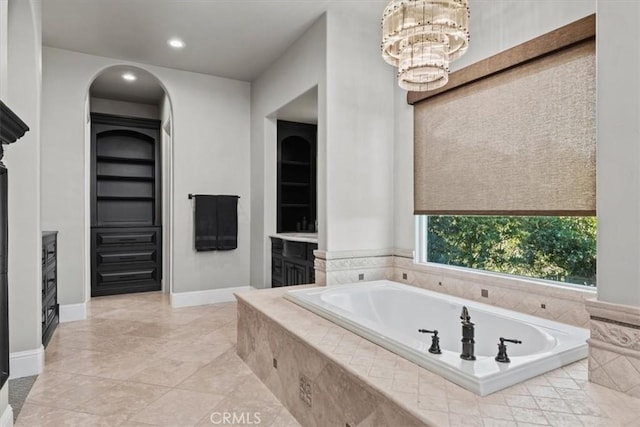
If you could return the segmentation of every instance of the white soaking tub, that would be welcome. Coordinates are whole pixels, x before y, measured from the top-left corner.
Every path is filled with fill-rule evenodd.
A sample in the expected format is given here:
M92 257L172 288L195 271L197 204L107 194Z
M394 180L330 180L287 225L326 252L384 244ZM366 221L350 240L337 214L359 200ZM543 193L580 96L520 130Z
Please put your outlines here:
M471 391L483 396L584 358L588 355L587 340L589 336L588 330L484 304L385 280L289 291L285 298ZM463 305L467 307L471 320L475 325L475 361L461 360L461 351L462 327L460 317ZM521 340L522 344L507 343L510 364L495 361L500 337ZM418 329L438 330L442 355L428 353L432 335L419 333Z

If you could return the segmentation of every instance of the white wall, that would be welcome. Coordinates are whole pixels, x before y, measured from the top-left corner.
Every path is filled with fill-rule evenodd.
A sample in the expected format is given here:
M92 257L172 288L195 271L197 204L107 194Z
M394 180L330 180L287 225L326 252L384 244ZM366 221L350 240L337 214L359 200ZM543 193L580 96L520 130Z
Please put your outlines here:
M173 258L169 256L173 249L172 237L173 233L170 227L172 223L172 203L170 202L173 198L173 165L172 161L173 155L171 108L171 104L169 98L165 95L161 102L159 109L161 124L161 155L163 166L162 184L164 191L164 195L162 203L163 233L163 267L164 271L163 282L163 292L168 293L172 292L173 274Z
M82 237L85 227L84 201L87 194L83 181L85 167L83 126L84 102L90 83L100 71L110 66L126 64L144 69L157 77L164 86L171 100L173 109L174 215L174 276L179 279L174 284L174 292L186 292L249 285L249 229L250 222L249 153L250 88L248 83L177 70L132 63L46 47L43 52L44 68L42 175L42 217L45 228L59 229L59 298L61 304L82 303L89 286L83 281L85 265L78 263L88 249ZM195 253L193 241L193 203L187 199L187 193L236 194L240 196L238 250L226 252Z
M256 287L270 287L271 270L270 257L270 244L268 235L276 232L276 166L277 156L276 121L272 116L277 110L313 87L318 85L318 214L320 247L326 247L326 233L323 188L323 178L325 171L324 153L326 149L326 91L325 87L326 73L326 17L323 16L251 85L251 201L253 222L251 228L252 251L251 284Z
M591 14L595 13L597 0L469 0L471 12L470 27L471 38L469 50L457 61L452 64L451 70L454 71L527 41Z
M8 56L8 41L7 37L8 29L8 1L0 1L0 99L4 100L6 98L8 89L8 72L7 68Z
M393 246L393 208L394 70L381 59L379 46L380 32L380 18L385 5L381 3L365 2L332 2L329 7L327 23L327 99L326 217L327 241L326 249L330 251L383 249Z
M394 170L394 247L405 249L414 249L415 234L413 210L413 140L414 136L413 107L407 103L407 92L395 84L394 89Z
M529 0L470 0L471 16L470 26L471 36L469 51L451 66L452 72L577 20L596 12L596 0L555 0L551 1ZM396 160L394 173L395 181L395 246L404 249L413 249L415 236L413 210L413 186L408 184L413 182L413 156L408 154L413 152L413 116L412 107L407 108L401 101L403 97L400 93L396 98L395 123L396 134L395 145ZM406 94L404 98L406 105Z
M4 1L0 1L0 100L5 100L6 98L8 89L7 84L8 78L7 61L8 39L7 41L8 19L8 2ZM8 406L8 386L6 385L0 389L0 418Z
M597 250L598 300L640 307L640 204L640 54L640 29L637 24L640 17L640 3L616 0L599 0L597 22L597 181L598 245Z
M331 2L325 15L295 43L265 72L252 84L252 194L253 218L257 219L252 225L252 285L257 287L270 286L270 251L268 235L276 231L276 127L273 113L314 86L318 86L318 172L317 180L319 249L330 251L382 249L393 246L393 208L394 70L381 60L378 41L380 37L380 18L386 2L367 1L363 2Z
M90 97L90 112L118 115L141 118L154 119L159 120L160 116L159 105L154 105L122 101L95 97Z
M41 30L40 11L41 1L11 0L8 6L8 89L5 103L30 126L30 131L18 142L6 148L4 162L9 170L8 204L9 208L9 253L8 278L9 282L10 346L11 353L37 349L41 347L41 238L40 215L40 118L41 96Z

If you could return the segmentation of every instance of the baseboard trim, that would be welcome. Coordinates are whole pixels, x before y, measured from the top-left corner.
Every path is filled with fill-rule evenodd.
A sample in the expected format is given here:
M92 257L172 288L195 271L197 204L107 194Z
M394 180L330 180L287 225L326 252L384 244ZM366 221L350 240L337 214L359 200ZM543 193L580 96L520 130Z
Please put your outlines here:
M242 286L238 287L228 288L189 292L175 293L171 294L171 307L176 308L186 307L221 303L235 301L234 293L239 292L245 292L254 289L250 286Z
M37 349L19 352L14 352L10 354L10 379L21 378L40 374L43 370L44 364L44 347L42 346Z
M87 307L86 303L80 303L78 304L70 304L60 305L59 318L61 323L83 320L87 320Z
M2 415L0 418L0 427L13 427L13 411L11 406L9 405L8 404Z

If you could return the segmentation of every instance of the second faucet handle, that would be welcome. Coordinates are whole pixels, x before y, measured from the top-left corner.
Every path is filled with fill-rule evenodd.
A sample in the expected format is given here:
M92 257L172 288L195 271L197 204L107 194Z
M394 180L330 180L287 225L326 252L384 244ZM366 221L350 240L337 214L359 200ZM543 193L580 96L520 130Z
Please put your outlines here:
M498 347L498 354L495 358L496 361L503 363L510 363L510 360L507 354L507 346L503 343L507 342L517 344L522 344L522 341L515 339L506 339L500 336Z
M421 333L428 333L433 334L432 339L432 343L428 351L433 354L442 354L439 344L438 330L433 330L419 329L418 332Z

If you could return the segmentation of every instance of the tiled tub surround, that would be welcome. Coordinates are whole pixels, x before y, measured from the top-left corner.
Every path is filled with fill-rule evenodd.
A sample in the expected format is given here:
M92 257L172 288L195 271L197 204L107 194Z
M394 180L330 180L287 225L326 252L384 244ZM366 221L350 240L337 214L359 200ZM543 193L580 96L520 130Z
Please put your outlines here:
M587 309L591 316L591 330L589 366L589 379L596 383L625 393L631 396L640 398L640 308L608 303L590 299L587 303Z
M591 329L589 357L590 377L592 381L640 398L640 308L613 304L597 301L595 289L556 285L542 281L434 264L414 264L411 251L395 249L379 251L358 251L331 253L316 251L316 278L327 278L323 283L319 279L317 284L333 285L351 283L355 281L387 279L532 315L580 327Z
M389 250L369 251L325 252L317 249L314 253L315 257L316 284L321 285L335 285L351 283L361 280L383 280L381 279L393 280L394 272L394 261Z
M253 293L261 295L238 294L238 325L237 350L239 355L302 425L323 427L327 426L392 425L411 427L423 425L423 419L391 401L372 384L353 375L347 366L342 365L340 357L332 358L323 351L323 346L318 344L332 340L333 348L344 336L336 334L328 336L324 318L300 316L298 311L302 309L282 299L280 288ZM345 345L344 351L351 352Z
M390 249L378 251L327 252L315 251L316 282L320 285L335 285L352 283L362 280L366 281L387 279L451 295L500 307L523 313L580 327L589 328L589 314L585 307L585 301L596 297L595 290L576 287L556 285L542 281L434 264L414 264L411 251Z
M295 290L285 294L285 298L473 392L483 396L555 369L586 358L588 330L475 302L390 281L382 280L348 285ZM460 318L463 307L467 308L474 326L476 361L461 360L461 327ZM521 340L519 344L507 344L511 363L502 363L495 360L500 337ZM432 354L428 351L432 342L431 336L420 333L420 329L437 330L440 354Z
M640 400L587 381L587 361L580 361L487 396L480 397L284 299L282 295L291 288L238 294L238 354L296 418L304 426L426 425L431 426L525 426L540 425L563 426L637 426L640 415Z

